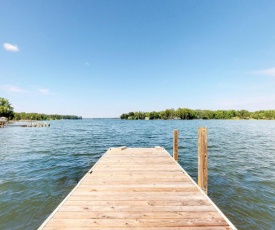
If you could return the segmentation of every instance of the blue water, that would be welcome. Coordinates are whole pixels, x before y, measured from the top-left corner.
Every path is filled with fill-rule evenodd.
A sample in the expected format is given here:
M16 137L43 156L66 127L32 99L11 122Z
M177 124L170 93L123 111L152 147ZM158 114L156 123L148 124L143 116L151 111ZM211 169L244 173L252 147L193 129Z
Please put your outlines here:
M108 148L121 146L136 147L146 147L163 146L172 154L172 137L173 129L179 129L179 162L195 181L197 180L197 128L203 126L208 127L209 177L209 196L232 222L238 229L275 229L275 121L224 120L160 121L130 121L115 119L85 119L73 121L69 120L52 121L50 127L34 128L8 127L0 130L1 147L0 152L0 229L37 229L47 217Z

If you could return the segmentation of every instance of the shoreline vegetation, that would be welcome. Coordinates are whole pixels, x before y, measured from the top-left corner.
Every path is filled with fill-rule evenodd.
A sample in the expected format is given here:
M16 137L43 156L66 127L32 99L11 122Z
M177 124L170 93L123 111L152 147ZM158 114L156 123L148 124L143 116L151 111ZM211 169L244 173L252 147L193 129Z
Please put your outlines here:
M21 113L14 112L14 116L12 120L11 118L11 121L31 121L38 120L36 121L51 120L57 120L68 119L75 120L82 119L82 116L68 115L49 114L31 113L19 112Z
M261 110L253 112L250 112L246 110L194 110L186 108L178 108L177 110L173 109L167 109L163 111L155 112L157 111L147 112L135 112L123 113L120 117L120 119L129 120L183 120L204 119L206 120L211 119L234 119L239 120L237 119L270 120L275 120L275 110Z
M13 109L14 109L11 105L8 99L7 99L0 97L0 118L5 118L9 121L34 121L53 120L72 119L82 119L82 116L70 115L63 115L53 114L47 115L49 114L34 113L16 112L15 113Z

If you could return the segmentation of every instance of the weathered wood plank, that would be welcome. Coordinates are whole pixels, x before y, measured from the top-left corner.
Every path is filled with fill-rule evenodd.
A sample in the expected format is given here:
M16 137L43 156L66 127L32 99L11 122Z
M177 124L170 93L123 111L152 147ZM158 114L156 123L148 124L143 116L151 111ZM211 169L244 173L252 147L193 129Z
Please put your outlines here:
M96 181L90 180L91 181L86 181L84 182L89 182L89 186L90 184L92 188L98 186L104 185L108 186L115 185L137 185L139 186L144 185L149 185L160 186L164 185L165 186L170 185L168 186L187 187L194 187L194 185L192 183L180 180L174 180L172 179L171 181L167 180L149 180L145 179L143 180L122 180L121 183L118 183L118 181Z
M159 212L166 211L164 212L172 211L170 212L176 211L181 212L185 211L196 212L194 211L201 212L211 212L216 211L214 207L210 205L202 206L204 205L192 206L149 206L145 208L146 207L140 206L136 206L132 205L134 206L64 206L60 207L59 211L76 211L81 212L98 211L111 212L109 211L120 212L122 211L125 212L137 211L142 212Z
M166 172L160 171L162 172L153 172L149 174L148 173L147 171L138 172L129 172L125 171L115 172L109 173L111 172L102 172L98 173L97 171L93 171L93 177L88 177L84 179L87 180L85 179L101 178L105 178L116 177L114 178L121 177L125 177L130 179L133 177L137 177L156 178L176 178L174 177L181 178L188 178L189 182L190 180L190 179L185 173L173 172L173 171L168 173Z
M158 200L164 200L162 201L169 200L167 201L174 200L179 200L179 199L183 200L187 199L191 200L202 199L199 195L190 197L190 196L183 194L185 195L180 194L180 195L168 193L166 194L161 194L159 195L158 193L154 195L145 194L144 196L140 196L129 193L122 193L124 194L117 193L111 196L110 197L109 193L102 193L92 194L88 192L78 192L75 194L71 195L72 200L73 199L78 199L73 197L82 197L84 196L94 200L133 200L131 201L139 200L143 200L145 199L149 201ZM105 197L108 196L109 195L109 197Z
M93 188L89 191L102 192L111 192L109 191L116 192L176 192L197 192L197 188L196 187L184 188L185 187L179 188L169 187L163 188L163 187L143 188L138 187L138 184L136 188L124 188L126 187L120 188L112 188L111 191L109 187L103 187L105 186ZM83 186L77 190L81 191L82 187Z
M160 212L162 211L156 212L141 212L137 211L127 212L104 212L100 211L86 212L75 212L71 211L65 212L57 212L55 218L60 219L193 219L198 218L203 219L216 218L220 218L219 214L216 212L194 212L190 211L182 212Z
M48 225L53 227L58 226L84 226L99 227L103 226L110 227L114 226L119 227L127 226L132 227L154 227L161 226L170 227L187 226L185 227L192 226L224 226L228 225L222 218L218 218L200 219L201 218L193 219L183 219L185 220L177 219L121 219L116 219L115 221L112 219L84 219L86 220L80 219L55 219L48 223Z
M122 176L118 177L103 177L101 178L99 177L88 178L84 181L87 182L99 182L101 185L104 181L105 182L111 183L109 182L118 183L134 183L138 184L145 181L148 183L161 182L184 182L192 184L188 178L186 177L181 176L177 177L154 177L142 176L144 177L138 176L140 177L135 177L131 176L130 178L128 177Z
M138 227L139 230L229 230L230 228L226 226L203 226L195 227L190 226L186 227ZM88 230L86 229L93 230L97 229L96 230L100 229L105 230L122 230L120 229L127 230L131 230L134 228L132 227L125 226L123 227L118 227L114 226L110 227L102 226L98 227L94 227L88 226L89 227L83 226L79 227L74 226L48 227L47 226L42 229L47 230Z
M107 197L106 198L107 194L103 195L90 195L86 193L85 197L83 193L79 193L70 196L69 200L112 200L137 200L135 201L140 200L148 199L148 201L160 200L165 201L169 201L183 199L185 198L190 200L193 199L201 199L201 197L199 195L190 197L188 194L179 196L175 195L176 194L170 195L158 196L157 194L154 196L147 196L143 197L141 196L137 196L121 197L123 195L115 195Z
M115 200L105 201L87 200L89 201L81 200L67 200L67 202L62 206L82 206L86 205L91 206L112 206L116 205L117 206L122 205L122 206L135 204L133 205L138 206L184 206L188 205L193 206L206 205L204 206L210 205L208 201L207 200L199 199L193 199L191 200L187 198L184 200L185 199L177 200L167 200L163 201L157 200L152 201L144 200L135 201L129 200Z

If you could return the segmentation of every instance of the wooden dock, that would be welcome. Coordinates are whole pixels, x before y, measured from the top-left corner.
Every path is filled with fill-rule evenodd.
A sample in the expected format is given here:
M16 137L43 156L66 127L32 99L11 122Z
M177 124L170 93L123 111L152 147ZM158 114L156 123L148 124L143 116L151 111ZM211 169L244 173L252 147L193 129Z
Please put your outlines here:
M212 230L229 229L236 229L233 225L181 167L170 155L165 149L160 147L152 148L130 148L123 147L119 148L111 148L107 151L56 209L40 227L39 230L74 229L101 229L105 230L130 229L167 230L194 229Z

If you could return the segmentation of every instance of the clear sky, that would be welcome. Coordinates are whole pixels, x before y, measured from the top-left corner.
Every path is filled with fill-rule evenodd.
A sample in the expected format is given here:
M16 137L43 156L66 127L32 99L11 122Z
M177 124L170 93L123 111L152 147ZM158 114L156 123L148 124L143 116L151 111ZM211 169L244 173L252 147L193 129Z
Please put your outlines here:
M80 1L64 0L30 0L26 1L16 0L0 0L0 97L8 98L16 112L35 112L79 115L85 117L117 117L121 114L132 111L158 111L170 108L186 107L193 109L245 109L252 111L263 109L275 109L275 0L244 0L240 1L212 0L207 1L185 0L145 0L107 0L84 0Z

